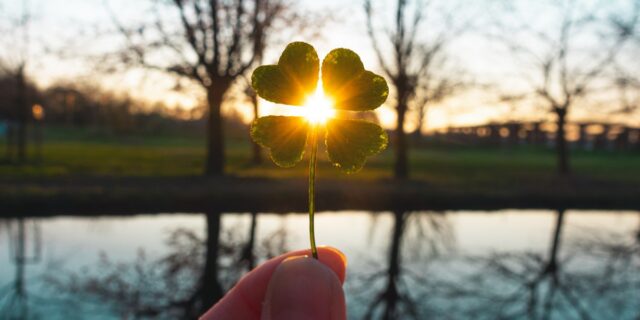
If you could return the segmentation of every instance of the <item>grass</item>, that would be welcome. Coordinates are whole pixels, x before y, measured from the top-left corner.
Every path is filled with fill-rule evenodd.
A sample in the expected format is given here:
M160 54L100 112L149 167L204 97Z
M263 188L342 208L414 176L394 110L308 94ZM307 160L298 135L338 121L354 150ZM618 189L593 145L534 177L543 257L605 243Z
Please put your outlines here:
M66 128L48 128L45 133L45 143L43 149L43 160L39 162L33 160L26 165L17 166L4 163L0 165L0 177L21 179L72 176L194 176L202 174L205 154L204 138L174 135L131 135L124 137L97 131ZM445 186L474 185L480 188L490 188L494 186L511 186L552 180L555 176L555 156L552 149L523 147L512 149L465 147L436 147L410 150L411 178ZM574 175L590 180L631 183L640 183L640 152L573 151L571 157ZM227 172L235 176L248 177L304 177L306 173L306 162L291 169L278 168L265 157L263 164L256 166L249 164L250 146L247 138L235 138L227 142ZM392 150L388 149L380 155L371 158L365 168L352 178L365 179L390 178L393 159ZM322 151L318 163L320 177L341 179L348 176L331 167ZM34 160L35 153L33 145L29 154ZM5 142L0 139L0 150L4 149Z

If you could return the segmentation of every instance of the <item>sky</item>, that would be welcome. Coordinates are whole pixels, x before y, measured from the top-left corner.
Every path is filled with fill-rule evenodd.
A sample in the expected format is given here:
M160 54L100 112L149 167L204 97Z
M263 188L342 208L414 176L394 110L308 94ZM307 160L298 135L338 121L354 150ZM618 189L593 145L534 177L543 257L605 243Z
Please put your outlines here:
M106 6L114 12L121 21L135 21L146 13L147 1L107 0L26 0L32 16L29 72L41 88L60 81L99 84L104 87L152 101L160 101L170 106L181 106L190 108L201 103L203 93L196 90L175 91L176 79L154 72L136 70L115 73L108 76L94 72L90 59L91 54L117 47L121 40L113 37L95 37L95 33L106 33L115 28ZM455 69L463 70L482 86L455 96L431 107L427 115L426 127L432 130L452 126L474 125L492 121L553 119L541 108L536 106L499 102L498 95L511 89L518 91L525 87L516 63L502 46L487 39L482 30L471 30L451 43L449 50ZM295 1L303 11L315 13L333 12L335 17L323 27L319 38L310 40L292 32L290 41L300 40L312 42L317 50L321 59L333 48L344 47L354 50L360 55L367 69L380 72L377 60L366 33L364 13L361 0L328 0L322 1L301 0ZM464 12L460 13L459 19L466 19L465 15L477 18L478 24L489 23L487 19L494 17L493 4L498 1L483 0L464 3ZM595 106L574 109L571 116L574 120L595 119L638 122L637 117L617 117L604 114ZM525 1L524 12L532 12L530 25L552 25L551 16L539 11L541 7L527 4L537 1ZM17 16L22 9L19 0L0 0L0 11L3 16ZM389 103L376 110L384 127L393 128L395 120L395 113ZM436 15L419 33L425 37L433 36L441 26L431 21L442 21ZM262 101L262 114L288 113L287 108ZM269 50L265 58L265 63L275 63L284 44ZM393 1L375 1L377 11L385 13L391 12ZM238 110L249 120L249 106L234 102L225 107ZM391 17L387 15L376 18L381 28ZM406 130L411 130L415 123L410 115ZM6 41L6 37L0 36L0 41ZM592 0L579 0L586 3Z

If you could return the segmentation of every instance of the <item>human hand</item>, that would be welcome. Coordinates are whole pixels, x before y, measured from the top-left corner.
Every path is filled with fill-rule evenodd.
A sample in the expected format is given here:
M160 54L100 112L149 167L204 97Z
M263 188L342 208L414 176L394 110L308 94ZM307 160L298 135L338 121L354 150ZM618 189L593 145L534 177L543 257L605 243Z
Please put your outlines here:
M329 247L318 247L319 261L312 259L310 249L290 252L270 260L257 267L246 275L216 304L199 319L204 320L247 319L265 319L342 320L346 319L346 307L344 293L342 287L345 278L346 266L346 257L339 250Z

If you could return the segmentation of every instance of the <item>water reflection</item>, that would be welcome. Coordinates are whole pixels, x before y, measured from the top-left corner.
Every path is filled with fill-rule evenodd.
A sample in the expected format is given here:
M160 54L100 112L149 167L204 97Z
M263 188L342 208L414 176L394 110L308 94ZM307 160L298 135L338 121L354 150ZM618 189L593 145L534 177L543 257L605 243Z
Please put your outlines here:
M205 260L201 280L194 295L199 301L197 309L199 314L204 313L208 307L220 299L223 295L224 291L219 279L219 263L220 255L226 253L221 250L220 245L221 213L217 212L206 212L206 241ZM194 316L192 313L188 315Z
M349 272L346 285L350 319L637 319L640 315L640 214L568 212L562 209L528 216L524 213L465 214L437 212L346 213L320 214L318 220L323 242L344 248L350 258ZM208 212L197 216L189 216L191 226L181 226L167 216L146 216L135 222L114 223L113 230L98 235L108 241L106 245L92 245L92 229L69 237L71 242L64 243L65 225L82 217L59 222L20 219L0 221L8 242L0 250L0 257L6 251L11 268L4 268L5 260L0 259L0 319L26 319L44 317L51 319L123 318L194 319L222 296L244 273L263 261L290 249L306 246L306 217L302 215L225 214L218 212ZM88 242L80 263L56 255L50 247L42 247L42 243L52 245L57 241L64 247L76 242ZM131 250L137 249L134 260L123 258L114 244L128 225L131 229L125 247ZM162 237L149 240L148 228L156 228ZM521 230L512 235L499 233L508 228ZM153 227L153 221L166 219L161 228ZM97 261L89 256L91 251L100 251ZM485 249L473 245L484 241L490 244ZM135 245L143 239L157 245ZM113 218L113 221L128 221L134 218ZM39 261L39 266L26 267ZM544 229L535 226L544 222ZM492 224L486 221L500 219Z
M257 222L258 212L251 212L251 218L248 236L248 239L241 252L240 257L238 262L240 267L244 267L248 270L253 269L256 265L256 258L254 253L256 233L257 227Z
M637 302L640 295L640 284L638 274L640 270L640 253L637 241L628 242L629 236L608 233L602 230L591 230L581 235L568 245L563 243L566 211L561 209L557 211L548 253L520 252L495 253L483 256L464 257L463 264L474 269L470 272L461 271L458 280L442 284L449 289L448 295L455 305L456 312L448 312L464 318L485 319L636 319L640 314L640 307ZM605 239L617 239L613 244Z
M561 266L566 262L559 260L563 227L565 219L565 210L557 210L549 250L547 254L534 253L530 252L518 253L509 252L469 258L468 265L474 265L479 267L475 272L471 272L463 281L451 285L457 299L465 301L461 305L465 315L483 315L487 318L512 318L549 319L557 308L558 299L557 295L561 293L572 302L576 299L569 295L566 279L561 272ZM588 315L579 304L569 303L567 307L573 307L574 311L582 318L588 318Z
M394 222L390 245L388 253L388 266L383 276L386 276L386 283L382 290L374 296L365 316L366 319L372 319L378 308L382 308L381 315L381 319L396 319L400 318L402 314L417 316L417 309L415 303L408 292L400 291L399 284L401 273L401 248L403 235L405 232L405 223L408 216L403 212L393 212Z
M389 246L387 252L387 262L382 271L372 270L371 274L363 274L356 280L360 289L356 289L356 294L363 296L362 303L367 305L363 318L368 319L418 319L423 312L424 302L416 299L414 287L422 278L421 274L403 267L403 260L406 259L413 263L421 264L421 270L425 270L429 261L452 248L453 242L452 230L445 214L441 213L408 213L401 211L396 211L392 213L393 220L389 240ZM378 223L377 214L372 214L372 221L369 238L374 238L374 227ZM371 284L379 280L383 282L382 286L376 290L370 291ZM410 250L402 250L407 243Z
M219 212L206 212L204 236L200 236L195 230L179 228L169 230L166 242L166 254L156 259L150 259L145 249L138 250L135 260L130 262L114 262L105 251L101 253L97 264L77 271L61 270L46 273L44 279L52 291L64 294L68 300L74 300L74 308L100 314L114 314L115 318L128 319L154 318L179 319L195 319L205 311L221 297L257 259L264 260L272 257L278 252L286 251L285 241L281 239L287 233L279 230L264 238L261 244L256 245L257 214L252 214L250 232L246 241L238 236L241 231L236 225L223 231L222 220L223 215Z
M10 261L14 266L15 273L13 281L4 287L0 287L0 313L3 319L28 319L30 315L29 301L30 295L26 284L27 280L25 271L26 265L38 263L41 258L41 235L38 223L34 221L28 221L22 218L15 221L7 221L1 225L7 234L7 243L9 250Z

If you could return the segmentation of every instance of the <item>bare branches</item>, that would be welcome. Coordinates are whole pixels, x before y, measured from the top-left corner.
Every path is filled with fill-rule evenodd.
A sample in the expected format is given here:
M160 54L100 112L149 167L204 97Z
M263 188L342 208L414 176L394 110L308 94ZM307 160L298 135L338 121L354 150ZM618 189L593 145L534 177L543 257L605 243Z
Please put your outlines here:
M414 133L421 136L426 120L426 115L429 108L442 102L449 98L469 89L476 85L475 80L463 70L454 67L450 60L443 56L429 63L424 72L426 75L419 78L416 95L411 104L412 110L417 116L417 123Z
M618 79L616 81L615 85L618 92L618 97L620 105L618 109L612 111L611 114L620 114L629 115L640 109L640 81L624 73L624 71L618 71L619 73Z
M229 57L233 56L233 52L242 50L239 50L242 43L241 38L241 29L243 21L240 19L236 19L230 45L228 47L227 56ZM236 0L235 11L235 17L242 17L244 14L244 9L243 0ZM232 72L231 71L234 63L239 63L237 54L234 59L227 59L226 73ZM256 13L259 10L255 10Z
M579 2L569 0L550 4L550 8L555 9L559 20L556 29L546 24L537 26L527 23L515 26L499 25L500 34L492 36L504 44L516 55L527 58L520 67L538 69L540 76L539 80L531 86L533 94L545 102L549 110L568 109L578 98L588 94L591 86L595 83L606 81L605 75L613 65L618 55L630 38L638 20L638 7L626 18L615 16L614 18L598 16L600 7L579 7ZM517 20L527 21L520 16ZM532 39L527 41L522 39Z
M390 44L388 52L384 51L373 25L373 21L376 16L373 9L371 0L366 0L364 6L367 19L367 30L380 65L387 76L395 83L402 82L408 93L397 93L397 95L404 95L409 98L421 95L420 91L426 86L430 87L437 73L442 71L442 66L433 63L437 60L446 60L446 49L449 44L471 28L472 21L462 22L455 18L458 8L449 12L437 12L442 21L433 22L442 24L439 31L429 36L425 34L418 35L425 27L427 9L432 9L432 4L420 1L397 0L394 14L394 24L386 40ZM438 95L442 95L449 90L443 90L447 84L443 83L435 86L442 86ZM449 84L461 82L449 79L445 82ZM384 58L390 55L394 57L389 61ZM409 18L408 13L409 9L413 12ZM424 84L430 82L429 86Z
M15 4L20 8L19 13L11 14L2 11L0 6L0 13L4 13L0 18L0 40L7 49L12 48L9 50L3 50L0 53L0 72L12 77L16 77L23 74L30 59L30 48L32 44L31 34L32 14L29 1L24 0Z
M195 26L193 26L186 16L185 8L182 0L173 0L178 10L187 41L197 55L200 61L203 61L204 57L204 53L205 49L202 47L201 42L197 41L195 33ZM196 14L198 18L199 18L197 1L194 1L194 6L196 9Z
M388 30L385 37L378 37L373 22L384 20L384 14L374 12L372 0L364 0L364 10L366 15L367 31L380 66L391 83L395 94L395 107L397 114L396 120L394 177L402 179L408 176L407 144L405 136L404 127L407 112L411 103L415 104L416 97L420 94L420 83L433 80L437 68L432 68L433 61L441 56L446 56L445 48L453 39L459 37L471 23L459 23L460 11L455 8L449 13L443 13L419 0L396 0L391 25L382 28ZM426 29L424 24L427 19L427 8L437 13L428 17L444 18L444 21L440 20L431 23ZM423 32L428 29L429 33Z
M392 73L391 69L388 67L384 58L384 54L379 44L377 36L375 31L373 27L373 22L372 22L374 14L373 15L371 0L365 0L364 6L366 14L367 20L367 31L370 38L380 66L387 75L393 74Z
M219 36L220 32L219 13L220 9L219 5L218 0L211 0L209 1L211 20L211 40L213 48L212 64L216 70L214 71L219 71L220 59L220 40ZM210 70L212 73L214 70Z
M288 6L284 0L238 0L223 2L216 0L174 0L167 2L154 1L155 19L154 23L135 26L125 26L116 17L111 8L109 10L113 23L126 42L122 57L134 57L134 61L122 61L155 70L161 70L196 80L205 86L229 83L238 76L246 72L262 54L268 34L275 21L282 18ZM169 29L166 22L172 18L166 12L174 12L178 24ZM166 49L177 55L179 60L157 58L166 54Z
M207 175L222 175L224 170L224 139L222 107L226 95L238 77L244 75L258 58L262 56L268 34L272 33L273 21L286 20L285 11L293 5L285 0L176 0L164 1L154 0L156 21L150 25L148 32L144 22L141 26L125 27L114 18L120 34L124 36L126 45L119 54L125 64L161 71L195 80L199 86L206 94L209 109L207 115L207 159L205 163L205 171ZM166 29L164 21L178 22L171 29ZM171 52L178 54L178 60L167 53ZM181 36L170 36L174 31ZM283 21L289 26L291 21ZM126 60L132 56L134 60Z

